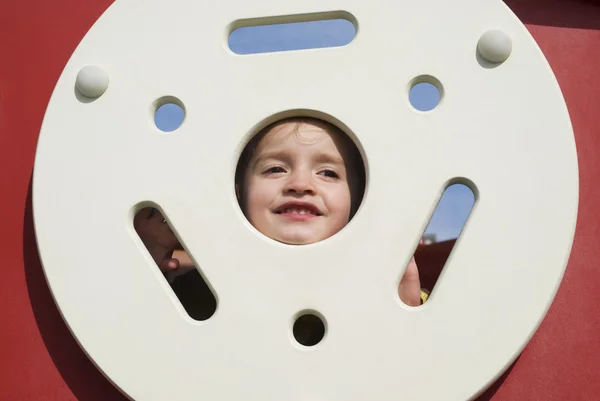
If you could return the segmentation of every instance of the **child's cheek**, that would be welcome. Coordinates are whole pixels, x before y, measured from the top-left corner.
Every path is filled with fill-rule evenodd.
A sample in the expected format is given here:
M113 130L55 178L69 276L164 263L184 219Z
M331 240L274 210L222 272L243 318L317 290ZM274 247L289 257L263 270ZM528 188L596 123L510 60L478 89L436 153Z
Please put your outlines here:
M348 222L351 210L351 199L349 190L346 188L339 191L333 196L330 199L328 207L330 214L334 215L341 220L345 224Z

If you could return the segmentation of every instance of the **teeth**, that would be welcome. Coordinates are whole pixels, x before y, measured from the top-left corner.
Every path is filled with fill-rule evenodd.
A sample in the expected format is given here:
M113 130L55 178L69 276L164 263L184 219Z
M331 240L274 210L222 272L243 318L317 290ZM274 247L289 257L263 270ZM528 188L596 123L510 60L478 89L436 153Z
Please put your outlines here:
M302 215L309 214L316 214L311 211L312 210L297 208L289 208L285 209L284 213L293 213Z

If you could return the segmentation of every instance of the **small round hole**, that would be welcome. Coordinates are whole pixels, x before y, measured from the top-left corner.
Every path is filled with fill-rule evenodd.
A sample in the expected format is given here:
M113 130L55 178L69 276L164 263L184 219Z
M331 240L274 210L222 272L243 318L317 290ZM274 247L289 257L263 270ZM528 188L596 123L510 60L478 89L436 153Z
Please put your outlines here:
M436 84L426 81L416 80L409 92L409 100L412 107L419 111L430 111L439 105L442 95L440 88L441 88L441 84ZM435 79L432 76L431 79Z
M156 110L154 116L154 121L157 128L164 132L171 132L179 128L182 124L185 118L185 111L182 105L170 99L166 102L161 102L159 107Z
M293 328L293 333L294 337L299 344L309 347L316 345L322 340L325 334L325 324L322 318L313 313L306 313L299 316L294 323Z

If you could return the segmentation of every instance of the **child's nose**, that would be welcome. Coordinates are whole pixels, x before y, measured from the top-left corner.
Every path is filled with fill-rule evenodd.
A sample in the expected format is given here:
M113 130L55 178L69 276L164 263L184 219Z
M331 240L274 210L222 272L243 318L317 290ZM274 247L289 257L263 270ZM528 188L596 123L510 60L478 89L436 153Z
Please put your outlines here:
M290 175L288 180L284 189L285 192L302 193L315 194L315 188L311 172L297 171Z

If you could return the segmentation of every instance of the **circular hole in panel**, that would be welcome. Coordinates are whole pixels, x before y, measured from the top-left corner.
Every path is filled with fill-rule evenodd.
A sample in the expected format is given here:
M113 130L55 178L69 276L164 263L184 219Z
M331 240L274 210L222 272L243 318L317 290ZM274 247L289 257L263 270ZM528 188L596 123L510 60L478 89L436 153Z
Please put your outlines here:
M311 347L318 344L324 338L326 331L326 327L323 316L313 311L304 311L297 315L297 317L293 325L293 333L294 337L299 344L307 347Z
M431 76L425 76L425 75L417 78L411 82L409 92L409 101L412 107L416 110L424 112L431 111L439 105L442 99L443 93L443 88L439 80Z
M355 215L364 197L366 180L365 163L353 135L347 127L332 118L321 118L323 113L309 113L320 117L287 114L283 117L266 119L250 137L237 162L235 177L235 187L238 203L243 213L256 230L275 241L291 245L304 245L319 242L332 236L343 229Z
M184 123L186 111L183 104L178 98L168 96L170 97L164 97L155 102L153 107L154 115L154 123L158 129L164 132L171 132L176 130Z

